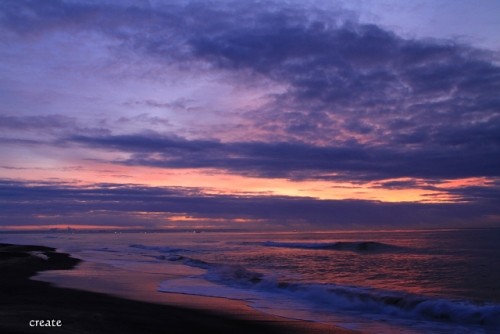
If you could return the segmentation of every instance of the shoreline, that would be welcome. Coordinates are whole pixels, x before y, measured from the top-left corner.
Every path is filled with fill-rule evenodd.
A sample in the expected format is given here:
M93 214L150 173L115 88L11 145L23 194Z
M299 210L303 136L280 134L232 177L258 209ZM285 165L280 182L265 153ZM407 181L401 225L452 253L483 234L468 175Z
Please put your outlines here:
M69 254L57 252L54 248L42 246L25 246L0 243L0 269L4 273L0 277L1 288L0 293L2 321L0 325L0 332L19 333L110 333L194 333L210 331L223 334L246 333L290 334L311 333L345 334L358 332L318 323L289 319L265 314L252 309L242 302L208 297L196 298L192 296L157 293L158 298L146 301L144 297L118 294L109 294L104 290L94 289L90 291L79 288L59 287L47 282L31 278L41 272L49 270L66 270L73 271L78 264L88 266L86 262L73 258ZM30 320L61 320L62 327L29 327ZM133 284L134 277L129 277L128 284ZM145 285L144 289L151 288Z

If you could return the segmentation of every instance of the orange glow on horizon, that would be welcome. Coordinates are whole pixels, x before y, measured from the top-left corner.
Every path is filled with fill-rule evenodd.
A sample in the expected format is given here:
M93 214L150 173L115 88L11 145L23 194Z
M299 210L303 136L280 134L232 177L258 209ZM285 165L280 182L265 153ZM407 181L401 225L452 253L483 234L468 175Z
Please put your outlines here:
M172 215L165 219L170 222L221 222L244 223L251 223L260 222L265 221L261 219L241 218L222 218L204 217L200 217L181 215Z
M96 162L87 162L83 167L81 160L78 168L76 163L65 168L25 169L13 169L4 171L5 176L14 179L26 180L27 170L29 170L30 180L43 180L66 183L77 186L89 186L99 183L131 184L158 187L185 187L202 188L205 194L220 195L240 195L244 196L261 195L308 197L325 200L370 200L388 202L448 203L462 201L458 197L447 192L447 189L453 189L473 185L487 185L490 181L486 178L468 178L452 180L446 180L430 189L423 189L418 187L398 188L383 187L381 181L368 182L363 184L348 182L317 180L291 180L283 178L263 178L243 176L212 169L165 169L153 167L113 165ZM382 181L408 181L413 179L407 178L384 180ZM416 180L418 185L428 185L424 180Z

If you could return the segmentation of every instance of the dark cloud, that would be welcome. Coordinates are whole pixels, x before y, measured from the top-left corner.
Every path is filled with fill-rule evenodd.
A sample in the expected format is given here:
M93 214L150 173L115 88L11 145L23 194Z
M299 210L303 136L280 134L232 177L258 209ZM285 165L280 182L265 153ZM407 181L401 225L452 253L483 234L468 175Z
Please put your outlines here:
M52 115L30 116L22 116L4 115L0 115L0 128L6 129L27 130L31 130L38 129L42 128L46 130L52 128L66 128L75 126L75 118L62 115Z
M411 179L407 180L397 180L383 181L379 183L379 184L375 186L384 189L403 189L418 188L422 188L421 182L417 180ZM431 190L437 190L436 186Z
M37 140L32 140L28 139L18 138L0 137L0 144L5 145L23 145L30 146L43 144L47 144L48 143L43 141Z
M88 127L81 124L77 118L58 114L51 115L30 116L4 115L0 115L0 128L4 135L10 134L11 136L15 136L18 138L11 138L7 137L2 139L1 143L37 144L39 143L46 144L52 141L48 137L56 138L73 133L83 133L95 135L109 135L110 131L104 127ZM29 136L33 137L33 134L37 134L36 139L30 138L20 138L16 136Z
M124 106L131 107L136 107L141 108L146 107L162 109L167 110L172 110L191 111L197 108L189 105L196 101L193 99L182 98L176 100L167 102L163 102L152 100L139 100L131 101L124 103Z
M204 62L216 69L256 73L288 86L288 90L276 98L257 121L264 123L270 118L278 119L284 123L284 130L293 136L301 127L287 125L286 119L292 115L283 110L290 108L300 113L293 114L295 124L301 119L310 126L318 116L318 109L330 115L340 116L348 124L357 121L365 121L362 130L366 133L371 127L374 136L384 142L393 142L410 131L386 126L390 122L406 121L410 124L428 124L433 131L432 135L447 127L466 126L468 122L487 123L486 118L499 113L500 69L492 61L487 53L449 41L415 40L404 39L377 26L357 23L346 13L338 10L322 13L310 7L300 8L273 2L221 2L217 4L194 2L171 4L164 6L133 6L125 4L91 4L60 1L4 1L1 6L3 26L20 33L41 33L64 28L98 31L121 41L123 47L154 58L172 62ZM339 123L330 124L324 116L317 120L322 123L325 130L335 128Z
M361 24L342 11L325 12L274 2L173 3L154 7L56 1L3 1L0 5L2 27L29 39L56 31L96 31L118 42L119 51L135 53L150 60L188 72L201 69L226 74L225 80L257 81L263 78L284 88L281 92L268 96L268 104L243 112L247 138L256 130L260 132L255 141L226 142L204 139L194 140L156 135L113 135L109 133L90 135L82 128L65 141L97 148L128 152L131 157L116 163L176 168L219 168L241 174L266 177L309 178L341 178L360 181L405 177L444 179L468 177L499 177L500 168L500 68L490 53L450 41L406 39L375 25ZM7 124L27 128L33 123L6 118ZM152 101L142 102L153 108L173 107Z
M264 108L248 113L256 128L269 130L271 140L281 133L280 141L297 140L344 148L358 156L362 165L350 164L345 170L367 170L363 163L370 163L370 170L394 171L394 176L455 177L478 175L496 175L500 165L497 158L500 147L500 70L487 53L448 41L407 40L373 25L312 20L308 14L284 10L265 14L255 9L252 24L220 21L220 30L210 33L198 33L187 41L192 51L192 58L205 60L217 68L232 71L248 71L266 76L289 87L286 92L277 96ZM373 159L368 161L363 157L369 150ZM339 162L330 161L330 165L343 165ZM387 167L382 161L394 164ZM360 143L361 148L350 143Z
M454 188L449 190L449 193L456 196L461 199L467 201L487 201L493 203L498 202L500 198L500 179L496 178L498 179L491 180L482 185L467 186Z
M2 180L0 184L0 225L9 225L16 221L25 224L46 224L63 219L66 224L72 223L63 217L85 217L83 224L98 221L105 225L122 224L122 215L128 216L130 225L145 223L141 218L131 219L134 213L147 212L151 214L179 214L206 219L215 218L231 220L243 218L258 220L263 228L278 228L295 225L310 228L342 228L382 226L432 227L455 226L474 226L494 223L491 217L499 214L497 205L485 202L450 204L386 203L367 201L343 200L319 200L303 197L267 196L222 195L206 194L204 189L171 187L148 187L131 184L97 184L85 187L76 187L64 184L46 182L37 184Z
M146 13L136 6L124 6L107 4L87 3L70 2L61 0L55 0L43 1L29 0L19 1L7 0L0 3L0 10L3 14L0 19L1 24L22 36L29 37L35 37L64 29L69 32L85 30L99 30L106 33L120 35L120 28L124 28L127 24L126 21L129 20L129 24L137 24L140 20L144 20L151 16L151 13Z
M144 113L131 117L120 117L117 122L121 124L139 124L143 123L148 124L151 126L161 126L166 127L171 125L168 119L156 116L154 116Z
M85 136L75 136L65 139L69 142L76 143L96 148L130 153L131 158L114 163L174 168L220 168L235 173L264 177L282 177L296 179L322 178L322 173L327 180L334 173L339 173L338 178L346 177L351 179L368 181L398 177L413 177L429 179L436 178L456 178L480 176L499 177L500 158L491 150L489 156L481 152L472 152L464 156L455 150L444 151L431 148L410 151L396 147L367 147L355 143L341 146L320 146L297 142L232 142L226 143L209 140L188 140L178 137L169 137L152 134L148 135L124 135L95 137Z

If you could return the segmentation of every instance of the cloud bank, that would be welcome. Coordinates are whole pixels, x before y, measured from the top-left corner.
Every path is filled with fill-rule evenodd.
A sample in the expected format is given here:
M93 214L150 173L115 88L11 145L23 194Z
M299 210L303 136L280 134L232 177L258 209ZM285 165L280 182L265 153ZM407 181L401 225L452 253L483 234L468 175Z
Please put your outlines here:
M85 187L79 187L52 182L35 183L1 180L0 185L0 223L5 226L38 225L42 228L48 222L72 225L89 225L88 217L93 216L92 224L129 227L160 228L171 226L189 228L193 226L217 227L277 229L284 228L310 229L391 228L402 226L413 228L446 227L470 226L471 221L480 226L492 225L496 220L498 202L484 199L470 203L452 204L387 203L372 201L348 200L318 200L313 198L282 196L265 196L221 195L207 194L206 189L194 188L164 187L147 187L131 184L97 184ZM191 218L178 220L179 216Z
M18 168L12 147L43 151L55 159L75 159L79 151L89 161L89 152L96 152L92 160L117 166L145 166L163 169L214 169L226 173L259 178L362 183L375 182L383 189L433 188L430 184L472 178L486 180L484 184L462 186L446 191L461 202L448 217L471 217L461 211L476 212L478 220L494 215L488 207L482 215L476 209L499 199L497 188L500 171L500 70L497 53L450 40L404 38L386 28L361 22L355 13L338 7L276 1L222 1L213 3L202 1L144 2L90 1L7 1L0 2L0 38L6 74L0 85L7 93L0 117L7 168ZM440 218L445 207L419 204L383 205L377 202L316 202L312 199L271 198L274 204L286 211L288 203L308 203L303 211L322 212L326 217L307 216L300 219L322 222L351 205L381 212L410 212L426 208ZM230 206L243 215L246 209L239 203L249 203L249 216L263 218L264 203L256 204L257 199L192 197L185 195L193 209L207 201L230 201ZM158 188L144 188L144 199ZM114 196L107 187L97 187L108 196ZM49 88L44 92L34 82L41 82ZM20 189L38 190L19 183ZM271 210L268 219L280 216ZM67 187L56 191L77 191ZM337 209L323 209L323 204ZM362 219L345 219L357 223ZM27 56L25 50L35 50Z

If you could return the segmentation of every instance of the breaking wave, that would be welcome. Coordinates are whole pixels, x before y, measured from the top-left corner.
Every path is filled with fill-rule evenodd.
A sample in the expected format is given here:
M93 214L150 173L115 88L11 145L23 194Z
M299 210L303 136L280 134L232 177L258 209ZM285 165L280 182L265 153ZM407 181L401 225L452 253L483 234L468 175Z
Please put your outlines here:
M336 311L343 311L377 315L383 314L400 318L437 321L444 323L467 325L492 326L500 326L500 305L492 304L479 305L466 301L451 300L440 298L435 298L395 291L353 286L347 286L331 284L312 284L281 281L267 276L261 273L249 270L239 265L232 265L216 264L178 255L164 256L165 260L178 262L190 266L207 269L203 278L211 282L234 288L238 288L258 292L272 293L289 297L310 303Z
M128 247L146 250L150 250L162 253L162 255L154 256L153 257L159 260L165 260L173 262L177 262L186 265L203 269L209 269L210 264L204 261L192 258L178 254L176 253L183 252L193 252L190 250L178 248L174 248L163 246L147 246L139 244L133 244Z
M375 317L382 315L393 316L399 319L436 321L443 324L456 325L498 327L500 323L500 304L476 304L469 301L438 298L396 291L354 286L327 284L305 283L278 279L262 273L250 270L240 265L232 265L217 263L212 263L177 253L189 251L177 248L139 245L135 244L130 247L157 251L162 254L155 257L159 260L173 262L193 267L204 269L205 273L200 278L224 287L230 287L258 293L263 293L286 297L337 312L361 313ZM399 250L398 246L370 241L353 242L305 243L267 241L260 244L269 247L283 247L307 249L345 250L361 252L368 251L379 251L394 248Z
M156 251L162 253L171 253L184 252L189 251L189 250L178 248L174 248L163 246L148 246L140 244L132 244L128 246L132 248L133 248Z
M295 242L284 242L266 241L260 244L263 246L270 247L290 248L299 249L324 250L353 251L358 252L382 252L403 250L403 247L372 241L366 241L346 242L342 241L336 242L313 243Z

